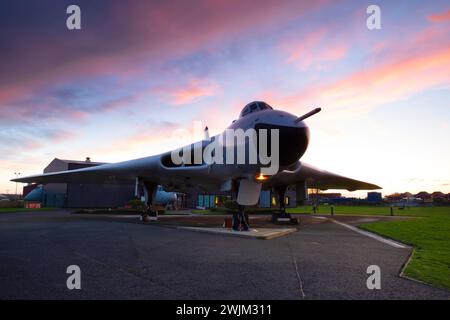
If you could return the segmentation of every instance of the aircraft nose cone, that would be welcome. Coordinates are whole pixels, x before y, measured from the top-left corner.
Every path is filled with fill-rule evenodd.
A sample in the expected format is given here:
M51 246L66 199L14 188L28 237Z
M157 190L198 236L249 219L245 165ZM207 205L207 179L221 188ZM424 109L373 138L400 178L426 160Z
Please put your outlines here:
M304 127L290 126L285 126L266 124L258 124L255 129L257 130L262 129L267 129L270 137L270 133L272 129L278 129L279 135L279 160L280 166L288 166L298 161L302 157L306 150L308 146L309 142L309 128L305 126ZM271 143L269 137L268 142L268 150L272 150Z

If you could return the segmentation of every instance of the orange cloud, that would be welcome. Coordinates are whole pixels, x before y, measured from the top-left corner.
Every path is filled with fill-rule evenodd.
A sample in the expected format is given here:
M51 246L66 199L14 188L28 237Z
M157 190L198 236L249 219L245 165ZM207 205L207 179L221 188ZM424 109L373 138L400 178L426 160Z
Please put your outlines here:
M171 93L173 100L174 105L182 105L190 103L198 100L204 97L212 96L216 95L219 91L219 86L215 84L205 84L198 80L191 80L188 86L183 88L178 89Z
M450 78L450 47L442 51L440 50L418 57L414 57L353 74L348 78L326 88L325 92L337 102L341 102L345 104L354 100L361 102L363 105L382 102L386 102L405 97L407 95L429 87L448 82Z
M434 22L438 22L449 21L450 19L450 9L445 12L440 14L434 14L429 16L428 19L429 21Z
M450 86L450 45L441 41L434 41L437 39L429 39L427 46L417 49L416 44L423 35L423 31L410 41L410 46L395 45L389 49L387 54L381 62L369 68L355 72L329 84L309 87L300 92L290 96L280 97L273 93L266 93L267 98L280 106L291 108L292 112L297 112L300 106L318 106L329 107L329 111L335 116L335 112L342 114L343 111L364 112L371 108L411 96L411 95L426 89L442 86ZM444 32L425 32L429 34L442 35L446 33L445 29Z
M158 87L153 89L152 92L157 94L161 94L165 99L170 101L174 105L184 105L189 103L194 102L206 97L214 96L220 92L220 86L213 82L201 79L190 79L187 85L178 87Z

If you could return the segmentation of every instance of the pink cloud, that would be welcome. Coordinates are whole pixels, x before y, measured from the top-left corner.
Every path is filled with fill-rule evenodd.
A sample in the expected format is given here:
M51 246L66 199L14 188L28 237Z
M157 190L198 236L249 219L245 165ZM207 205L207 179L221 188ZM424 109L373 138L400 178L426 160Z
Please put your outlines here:
M431 15L428 18L429 21L434 22L440 22L449 21L450 19L450 9L446 11L445 12Z
M184 1L172 2L159 2L139 1L133 2L133 6L124 7L122 3L113 1L109 2L107 10L102 10L100 14L106 16L91 22L81 33L69 33L62 28L48 34L45 24L49 19L41 19L36 27L42 36L36 37L31 33L14 37L12 28L9 49L0 68L0 109L5 109L16 100L34 96L57 84L67 83L78 77L89 78L108 75L123 77L134 77L145 72L147 68L171 59L175 59L212 46L219 46L229 40L234 40L262 32L280 23L285 23L323 5L326 1L291 1L281 2L274 0L261 1L251 0L229 1L222 0L214 1L199 0L195 4L195 11L192 3ZM182 92L175 98L175 103L183 103L209 93L193 86L190 91Z
M334 46L329 48L325 48L325 49L320 55L319 53L318 60L321 61L328 61L326 62L339 60L343 58L347 55L348 49L348 45L346 44L338 44Z
M320 43L324 38L326 34L327 30L325 28L321 28L316 31L309 33L296 44L292 44L292 38L285 42L282 46L286 52L288 52L289 56L287 62L292 63L302 61L302 64L306 66L311 64L313 57L312 52Z
M66 142L75 138L77 135L76 133L72 131L62 130L57 130L51 134L51 140L56 143Z
M287 61L288 63L297 65L302 70L312 67L320 68L327 63L343 59L347 54L349 46L346 42L339 39L331 41L327 37L331 31L323 27L315 31L309 33L302 37L297 36L295 41L291 38L284 40L281 46L282 50L288 55ZM296 39L300 37L300 41Z

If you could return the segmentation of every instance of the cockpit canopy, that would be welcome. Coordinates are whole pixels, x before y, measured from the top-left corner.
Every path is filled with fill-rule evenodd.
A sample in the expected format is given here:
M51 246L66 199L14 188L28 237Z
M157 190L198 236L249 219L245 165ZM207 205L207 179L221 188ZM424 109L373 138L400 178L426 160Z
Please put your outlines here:
M239 117L241 118L251 113L264 110L273 110L273 108L271 106L266 103L262 101L253 101L245 106L242 110Z

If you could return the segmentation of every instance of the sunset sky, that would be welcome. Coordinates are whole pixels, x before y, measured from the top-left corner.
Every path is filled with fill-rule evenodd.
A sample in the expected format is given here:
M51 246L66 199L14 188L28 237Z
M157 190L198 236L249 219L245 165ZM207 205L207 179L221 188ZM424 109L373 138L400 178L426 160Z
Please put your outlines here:
M18 170L22 176L38 173L54 158L83 160L87 155L94 161L114 162L152 155L178 147L200 137L193 134L194 122L200 121L209 127L212 134L221 132L236 118L244 105L253 100L263 100L274 107L300 116L316 107L322 107L322 112L306 121L311 130L310 146L302 160L329 171L380 185L384 194L395 192L450 191L450 1L286 1L274 0L128 1L2 0L0 6L0 193L14 193L16 184L9 181ZM81 7L81 30L67 30L66 25L66 7L75 3ZM381 30L368 30L366 7L375 3L381 7ZM366 192L344 193L363 197ZM190 133L179 137L181 130Z

